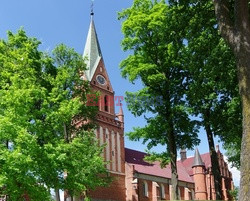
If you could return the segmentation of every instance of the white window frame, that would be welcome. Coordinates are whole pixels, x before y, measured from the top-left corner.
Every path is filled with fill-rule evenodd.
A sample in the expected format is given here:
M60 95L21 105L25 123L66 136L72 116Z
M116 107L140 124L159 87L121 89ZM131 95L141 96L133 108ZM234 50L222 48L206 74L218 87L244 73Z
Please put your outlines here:
M145 181L143 181L143 196L148 197L148 183Z
M165 188L164 184L161 184L160 187L160 194L161 198L165 199Z

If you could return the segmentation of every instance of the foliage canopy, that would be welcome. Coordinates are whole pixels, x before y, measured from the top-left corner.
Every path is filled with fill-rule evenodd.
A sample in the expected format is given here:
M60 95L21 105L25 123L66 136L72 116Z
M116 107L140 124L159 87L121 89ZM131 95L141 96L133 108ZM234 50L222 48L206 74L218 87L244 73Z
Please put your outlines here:
M16 35L8 31L8 40L0 40L0 143L0 185L2 194L7 194L11 200L22 200L28 197L32 200L50 200L50 189L67 189L70 194L74 195L86 190L96 188L94 187L106 184L106 177L95 177L99 174L107 174L101 154L103 148L98 146L95 136L91 130L94 126L94 119L96 112L96 107L86 106L87 96L90 90L87 82L81 79L80 74L85 70L85 66L82 57L72 49L62 45L57 46L51 54L42 52L38 50L40 42L36 39L27 37L25 31L21 29Z

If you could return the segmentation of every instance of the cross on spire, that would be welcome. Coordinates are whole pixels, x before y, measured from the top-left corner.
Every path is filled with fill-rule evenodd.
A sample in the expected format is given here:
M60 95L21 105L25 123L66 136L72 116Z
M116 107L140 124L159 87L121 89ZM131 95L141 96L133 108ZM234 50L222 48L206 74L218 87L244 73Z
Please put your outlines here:
M93 8L94 6L94 0L91 0L91 16L95 15L94 14Z

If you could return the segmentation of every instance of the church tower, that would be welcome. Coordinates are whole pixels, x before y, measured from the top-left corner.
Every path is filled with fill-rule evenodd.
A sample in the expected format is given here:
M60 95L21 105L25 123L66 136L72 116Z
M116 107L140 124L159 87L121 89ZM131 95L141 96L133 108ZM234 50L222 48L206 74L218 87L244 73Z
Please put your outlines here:
M111 186L107 187L102 187L91 193L92 200L110 200L125 201L125 160L124 137L124 118L122 109L119 102L119 96L117 101L115 100L113 88L108 75L104 62L93 19L94 14L91 11L91 19L86 42L84 51L83 56L88 58L87 63L87 69L84 76L90 83L91 88L95 91L98 91L100 95L98 106L99 108L97 119L98 127L95 132L98 139L101 145L106 144L104 152L102 155L106 161L111 161L107 165L110 175L114 177L114 181L112 182ZM120 107L120 112L117 114L115 114L115 104Z

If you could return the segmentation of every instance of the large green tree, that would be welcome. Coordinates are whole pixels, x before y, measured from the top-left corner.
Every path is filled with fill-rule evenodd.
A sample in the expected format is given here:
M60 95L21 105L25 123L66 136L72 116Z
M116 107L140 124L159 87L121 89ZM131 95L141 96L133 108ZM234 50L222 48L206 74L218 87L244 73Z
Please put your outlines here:
M128 107L136 117L147 113L151 113L151 117L146 117L147 125L142 128L135 128L129 135L130 139L134 140L143 139L149 149L160 144L166 147L166 151L159 154L153 154L151 159L156 159L161 161L163 166L170 161L172 176L171 175L172 189L172 200L179 199L178 190L178 178L176 161L177 157L177 150L181 148L186 148L190 149L199 143L197 136L197 130L195 121L190 119L185 101L185 93L187 85L187 72L183 65L183 54L180 50L184 48L183 33L183 27L179 26L182 19L175 17L174 13L178 11L178 7L171 8L163 1L139 0L135 0L131 8L126 9L119 14L120 19L123 19L122 30L124 37L122 44L124 50L130 50L134 53L121 62L122 76L127 77L132 82L137 79L141 80L143 84L143 88L135 93L127 92L127 97Z
M187 67L188 73L187 101L191 109L191 114L196 116L200 119L199 123L204 129L207 136L209 147L212 166L212 172L214 176L215 183L216 199L222 200L221 187L221 177L219 165L214 143L214 135L219 136L226 148L234 142L236 145L240 142L232 139L241 138L241 127L240 123L241 119L240 102L238 91L236 71L235 64L235 60L232 52L221 37L218 31L216 19L214 13L214 7L212 1L176 1L172 0L169 5L176 7L180 7L179 11L176 15L176 17L183 15L187 17L181 23L186 24L184 37L186 42L185 50L186 54L184 63ZM237 125L232 130L230 121ZM234 111L233 107L237 108Z
M242 105L243 121L242 120L243 130L241 148L241 169L240 167L241 175L239 200L244 201L249 200L250 194L250 162L249 158L250 146L250 56L249 58L250 50L250 25L249 4L249 0L236 0L232 1L222 0L213 0L218 23L220 31L222 36L227 42L231 48L234 53L236 60L237 65L239 89L242 101Z
M170 64L175 63L179 63L178 67L183 80L181 93L176 93L182 101L187 101L189 108L189 114L197 116L199 120L197 124L203 126L207 135L212 163L212 170L215 179L216 197L219 201L222 197L221 192L221 178L217 155L215 149L213 135L219 136L223 143L224 147L228 149L229 159L234 161L235 165L239 166L239 142L241 138L241 127L240 123L241 119L240 100L237 87L237 80L234 56L219 34L215 17L213 5L211 1L173 1L168 1L169 7L163 12L159 9L155 7L153 12L159 12L162 17L158 19L146 10L136 8L139 13L134 13L126 11L122 13L127 19L123 25L125 36L123 43L124 49L133 49L137 57L137 62L133 57L122 63L123 73L124 77L128 75L131 81L137 78L141 78L146 87L153 84L156 90L157 83L162 81L160 76L156 77L153 70L154 66L150 66L150 70L142 65L141 61L149 61L144 57L155 58L159 66L163 63L159 58L159 51L167 51L161 43L160 48L157 42L165 40L166 44L174 46L175 57L170 57L165 53L160 53L161 56L164 55ZM128 97L129 107L135 115L140 115L144 112L150 111L155 114L156 110L145 109L153 98L145 100L145 90L135 94L129 92ZM143 129L136 129L134 133L130 133L131 139L138 139L138 136L144 138L144 142L153 139L149 144L149 147L158 143L152 134L148 136L140 131ZM142 1L135 1L136 4L153 5L148 2ZM177 74L173 74L172 80L179 78ZM155 39L155 35L161 35L161 40ZM148 18L141 19L148 14ZM161 92L158 90L157 94L160 96ZM146 79L150 79L155 82L150 82ZM159 29L160 25L166 27ZM142 10L144 15L141 15L140 10ZM155 32L163 32L159 34L155 34ZM155 132L153 129L147 132ZM162 73L158 69L157 73ZM150 77L154 75L154 80ZM151 93L149 97L154 97ZM169 34L167 37L163 34ZM149 45L152 45L151 50Z
M0 181L1 193L9 196L10 200L50 200L50 189L63 190L67 189L70 196L78 195L83 191L102 185L106 182L106 177L96 177L97 174L107 174L101 155L102 147L98 146L93 133L90 129L94 128L94 124L85 122L94 122L89 120L94 119L97 109L86 105L87 99L87 95L90 91L88 83L81 79L80 74L85 70L85 66L81 56L71 49L63 45L56 47L52 54L44 53L38 50L40 42L33 38L29 38L23 30L19 30L16 35L8 31L8 39L0 41L0 147Z

